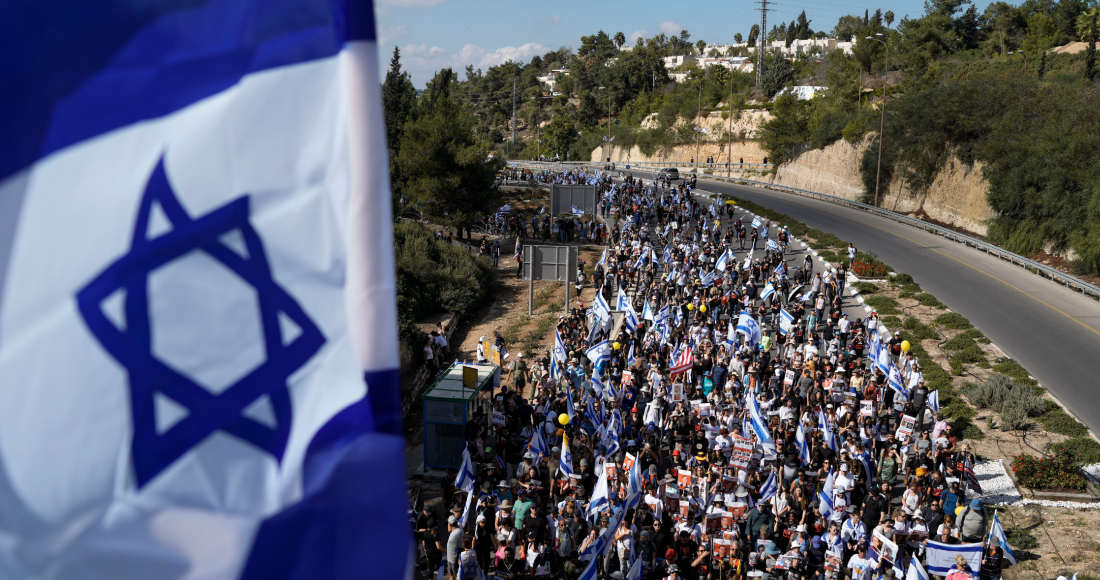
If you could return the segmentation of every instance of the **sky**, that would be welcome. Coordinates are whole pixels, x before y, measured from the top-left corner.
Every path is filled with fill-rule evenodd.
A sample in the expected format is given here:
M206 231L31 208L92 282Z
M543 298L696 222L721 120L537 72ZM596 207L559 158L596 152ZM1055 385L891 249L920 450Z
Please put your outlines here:
M401 48L402 67L410 73L415 87L422 88L438 69L451 66L461 77L467 63L483 70L509 60L529 62L532 57L563 46L577 49L581 36L593 34L602 29L610 35L622 30L631 45L638 36L649 37L658 33L677 34L684 29L690 31L692 43L701 39L711 44L733 43L734 34L739 32L746 37L752 25L760 20L759 5L752 0L639 0L610 2L605 0L538 2L510 0L375 0L382 76L386 71L395 45ZM858 0L833 0L829 3L806 0L778 0L769 4L768 26L793 20L804 10L814 30L831 31L840 16L876 10L893 10L897 22L906 15L917 17L923 14L923 0L886 0L879 2L865 2ZM979 10L984 10L989 0L977 0Z

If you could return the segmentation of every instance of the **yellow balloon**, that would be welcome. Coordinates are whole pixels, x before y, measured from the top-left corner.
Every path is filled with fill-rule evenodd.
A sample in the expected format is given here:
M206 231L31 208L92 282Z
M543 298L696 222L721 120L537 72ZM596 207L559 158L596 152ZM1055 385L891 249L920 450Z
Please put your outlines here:
M701 305L700 307L700 311L704 313L706 312L706 307L705 305Z
M615 342L614 344L613 342L613 347L616 351L617 350L621 348L621 344L619 342Z
M955 515L957 516L963 512L964 511L964 507L962 506L958 506L955 511Z
M688 310L690 311L694 309L694 305L692 304L688 304L687 307Z
M569 423L569 415L565 413L563 413L559 415L558 419L560 424L565 425Z
M911 346L909 342L910 341L902 341L901 346L901 348L903 352L907 352L910 350Z

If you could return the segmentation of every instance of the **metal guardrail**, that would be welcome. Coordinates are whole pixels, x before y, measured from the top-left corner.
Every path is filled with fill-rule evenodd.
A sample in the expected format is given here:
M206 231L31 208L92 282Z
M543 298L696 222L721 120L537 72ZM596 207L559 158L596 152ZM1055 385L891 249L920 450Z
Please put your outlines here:
M731 183L750 185L790 193L862 210L901 223L912 226L974 248L1024 268L1036 274L1100 300L1100 287L1094 285L1030 259L1013 253L992 244L938 225L898 213L855 201L808 190L771 183L733 177L728 178L714 175L698 174L699 178ZM584 165L602 167L603 163L583 162L562 162L560 163L545 163L545 165ZM627 165L636 165L631 162L625 162L622 168L627 169Z
M747 184L790 193L862 210L901 223L912 226L974 248L1029 270L1033 273L1077 290L1082 293L1100 299L1100 288L1077 278L1025 257L1013 253L992 244L941 226L895 212L859 202L807 190L765 182L743 179L712 176L699 176L718 181Z
M536 187L549 189L549 184L530 180L499 180L497 184L501 187L529 188L533 182Z

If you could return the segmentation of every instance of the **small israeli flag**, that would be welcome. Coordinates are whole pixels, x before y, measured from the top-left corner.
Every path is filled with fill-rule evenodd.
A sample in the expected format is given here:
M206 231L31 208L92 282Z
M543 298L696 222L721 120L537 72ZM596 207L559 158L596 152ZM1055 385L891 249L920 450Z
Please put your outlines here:
M751 227L754 228L758 229L762 226L762 222L759 216L755 216L752 222L751 223Z
M717 260L715 266L716 269L720 271L725 272L727 268L727 262L730 254L728 250L723 251Z
M780 314L780 321L779 325L780 331L785 336L790 333L794 326L794 319L793 315L781 307Z
M575 206L571 206L571 209L572 215L577 216L585 215L585 211L582 209Z
M769 239L765 245L766 250L772 251L774 252L779 250L779 247L776 241Z
M559 464L559 468L564 475L569 476L574 475L574 471L572 463L572 453L569 445L568 434L563 434L563 441L561 449Z
M775 294L776 290L773 284L770 281L764 288L761 295L761 300L765 301L773 295Z
M474 486L476 473L469 453L469 448L463 450L463 458L454 483L456 488L461 489L468 492L472 490Z
M929 394L927 405L932 411L934 415L938 416L940 412L939 394L938 389Z
M761 499L759 503L766 502L776 495L778 488L778 482L775 468L772 469L767 480L760 486Z

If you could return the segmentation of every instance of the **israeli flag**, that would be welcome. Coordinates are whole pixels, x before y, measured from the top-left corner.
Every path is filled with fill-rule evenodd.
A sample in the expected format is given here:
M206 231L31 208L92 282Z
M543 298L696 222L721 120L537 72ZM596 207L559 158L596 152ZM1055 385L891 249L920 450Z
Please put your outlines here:
M709 287L714 285L716 273L712 271L713 272L707 272L703 274L700 279L701 285L704 287Z
M749 314L743 312L739 314L736 331L740 333L745 334L751 347L755 349L762 339L762 330L758 322Z
M4 508L0 578L284 578L328 575L333 570L367 570L379 578L403 578L411 555L403 458L390 188L372 3L368 0L199 1L77 2L62 6L15 0L0 23L4 52L0 145L0 500ZM320 536L347 539L317 548Z
M635 459L628 476L627 495L626 508L635 507L640 501L643 489L643 485L640 460Z
M624 290L620 287L618 306L619 310L624 312L623 325L629 332L633 332L637 328L640 323L638 315Z
M575 206L571 206L571 209L572 215L577 216L584 215L585 211Z
M610 361L610 346L608 341L604 340L591 347L586 350L586 355L593 364L597 364Z
M714 205L713 204L709 206L709 211L712 216L717 217L717 213Z
M611 309L604 298L602 292L597 291L596 296L592 307L594 315L601 321L610 320L611 316Z
M778 482L775 469L772 469L767 480L760 486L761 499L759 503L763 503L775 496L778 490Z
M929 394L927 402L928 407L931 409L934 415L938 416L940 412L940 405L939 398L938 389Z
M624 580L641 580L643 571L643 560L639 557L634 560L625 577Z
M598 372L591 377L590 381L592 388L595 392L597 397L601 399L604 398L604 386L601 378Z
M469 449L465 448L462 455L463 459L454 483L455 487L468 492L472 490L474 486L476 473L469 453Z
M546 208L546 204L543 204L543 205L540 210L539 215L543 215L545 212ZM606 248L605 251L606 253Z
M751 227L759 229L762 225L762 222L759 216L755 216L752 222L751 223Z
M567 476L573 476L574 472L572 464L572 454L569 446L568 435L563 433L563 441L561 449L559 464L559 468L562 473Z
M632 340L628 354L627 359L628 366L632 366L636 363L635 354L635 346Z
M561 336L559 331L555 328L555 339L553 353L553 359L558 362L564 364L567 362L568 356L568 351Z
M773 240L768 239L765 245L765 249L771 251L778 251L779 247L777 243Z
M1005 558L1015 566L1017 563L1013 552L1008 542L1007 538L999 519L996 511L990 528L990 532L989 536L990 542L997 541L1003 552Z
M585 418L594 426L598 426L602 425L602 418L595 410L593 403L593 399L589 398L586 405Z
M787 268L786 263L781 261L779 265L775 270L775 274L781 281L787 277Z
M782 307L780 310L780 315L779 328L781 333L785 336L791 332L795 324L793 315L791 314Z
M594 488L586 510L586 517L591 518L594 516L598 516L599 512L605 509L609 506L607 473L606 469L600 476Z
M889 368L891 364L889 348L886 344L880 344L877 351L877 356L875 362L876 367L885 375L889 375ZM873 349L872 352L876 352Z
M604 249L599 260L596 265L597 266L601 266L605 264L606 264L607 259L608 255L608 251L606 247Z
M726 339L726 343L732 348L732 347L736 341L736 330L732 319L729 323L727 335Z
M766 226L761 230L760 235L761 239L767 239L769 236L769 230L767 226Z
M831 469L819 495L819 510L824 520L827 519L833 514L833 504L834 485L835 475Z
M654 319L655 315L651 307L649 300L645 300L642 316L642 319L645 320L651 321Z
M540 424L539 428L535 429L528 448L529 451L536 456L536 460L540 459L543 457L549 457L550 453L550 449L545 437L545 431Z
M497 210L497 214L503 214L510 213L511 211L511 204L509 203L502 206Z
M799 460L803 466L809 465L811 458L811 454L810 445L805 435L802 423L800 421L795 434L796 442L799 452Z
M752 255L752 251L750 251L746 256L746 258L742 268L745 272L746 271L750 270L751 266Z
M715 268L720 271L725 272L727 268L727 262L729 258L729 253L728 249L722 253L716 261Z
M908 390L905 386L901 374L900 369L895 365L891 363L887 380L888 386L904 396L908 399L910 395Z
M910 559L910 565L906 574L905 580L930 580L930 576L920 563L918 558L914 557Z
M653 320L654 324L658 326L663 324L667 324L670 317L670 307L666 304L659 309Z
M762 301L765 301L777 292L773 284L769 282L762 291L761 298Z
M747 393L746 399L750 412L750 423L767 456L773 456L777 453L775 444L772 439L765 420L758 403L751 393Z
M568 388L568 383L567 381L566 404L567 414L571 423L576 414L575 408L571 392L572 389Z
M824 441L829 448L835 452L838 451L838 447L835 435L832 427L824 413L820 410L818 410L818 423L817 428L822 432Z

